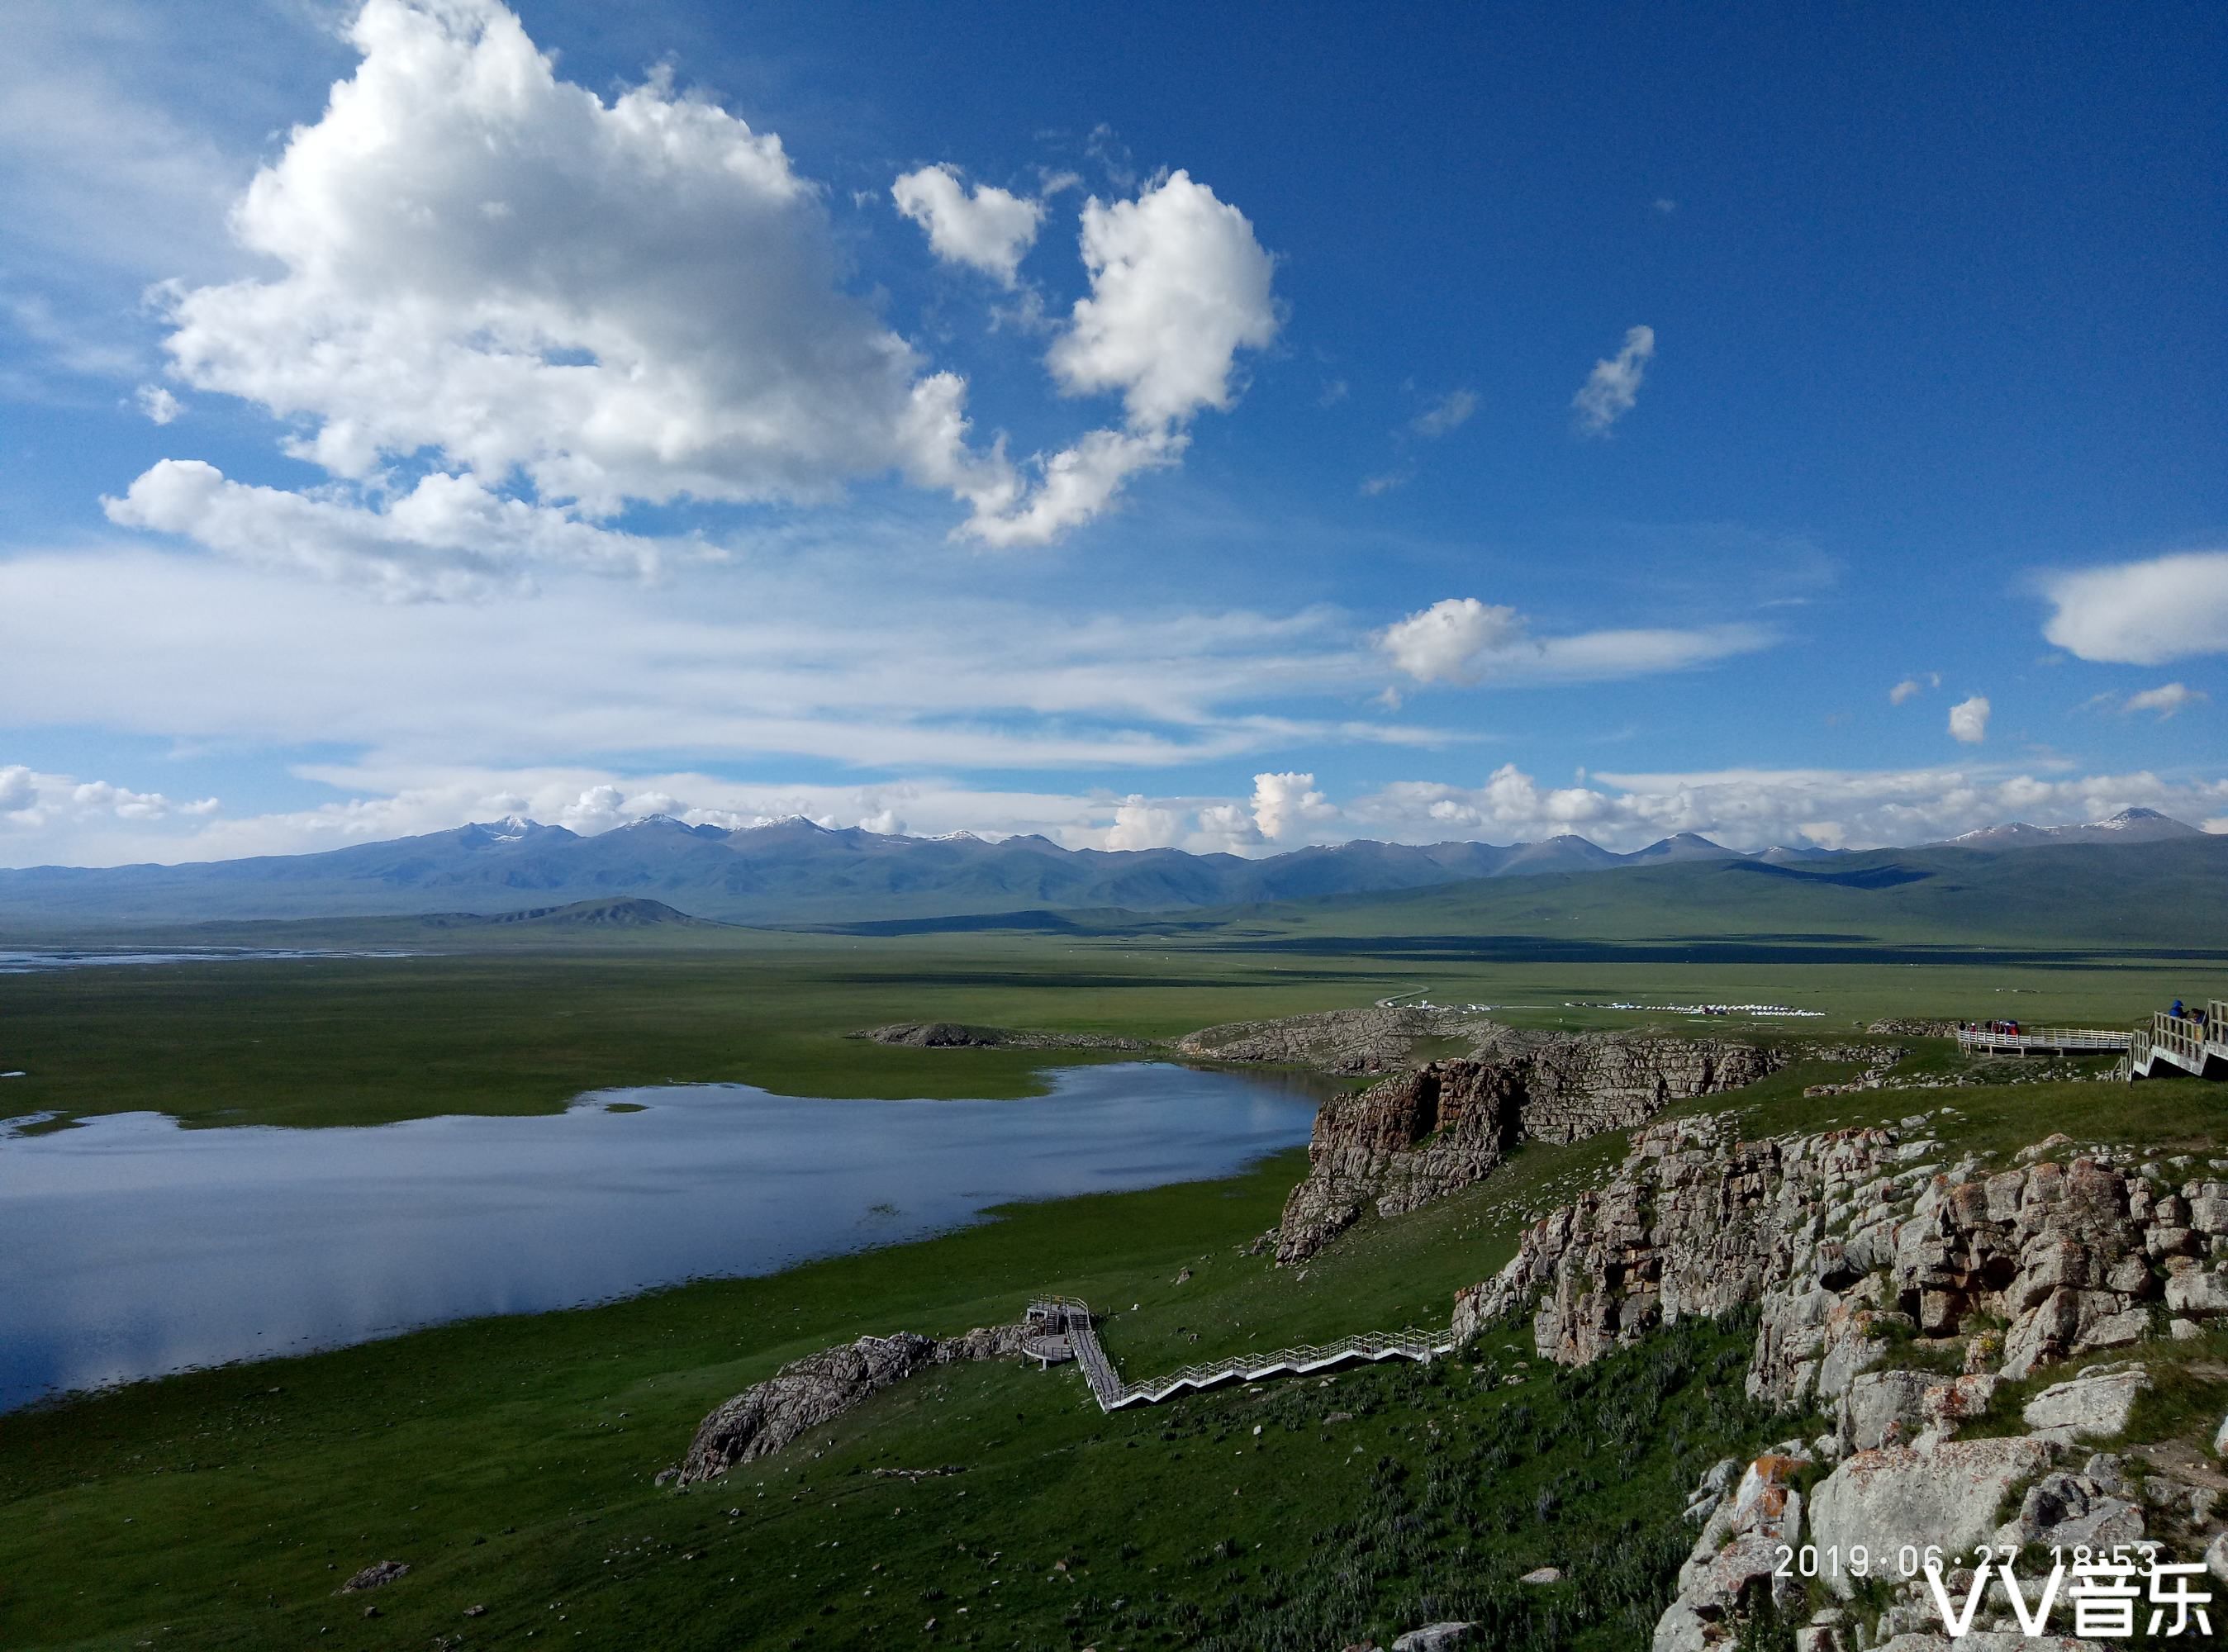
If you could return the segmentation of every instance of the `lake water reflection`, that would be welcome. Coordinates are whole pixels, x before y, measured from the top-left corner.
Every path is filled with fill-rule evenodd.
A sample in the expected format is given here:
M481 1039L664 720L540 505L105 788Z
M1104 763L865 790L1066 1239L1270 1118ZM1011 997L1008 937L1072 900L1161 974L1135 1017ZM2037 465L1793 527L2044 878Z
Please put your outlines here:
M525 1118L445 1117L370 1128L182 1130L159 1114L110 1115L53 1135L0 1137L0 1410L52 1389L83 1387L230 1360L337 1345L449 1319L559 1308L705 1275L765 1273L811 1258L919 1237L966 1221L991 1204L1217 1176L1307 1138L1317 1098L1297 1083L1143 1062L1058 1070L1047 1097L1014 1101L836 1101L781 1097L739 1085L596 1092L561 1115Z

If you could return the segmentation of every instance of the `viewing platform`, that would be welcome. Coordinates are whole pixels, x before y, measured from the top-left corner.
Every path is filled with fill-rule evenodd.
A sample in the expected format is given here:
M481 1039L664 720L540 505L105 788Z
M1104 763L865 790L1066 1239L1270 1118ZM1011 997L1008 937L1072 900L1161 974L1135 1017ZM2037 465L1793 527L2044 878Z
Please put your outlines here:
M1996 1024L1981 1023L1972 1028L1960 1028L1956 1035L1961 1053L1984 1054L2128 1053L2136 1034L2124 1030L2026 1026L2019 1023L2004 1024L2001 1031Z
M2218 1080L2228 1079L2228 1000L2214 999L2206 1005L2201 1021L2193 1015L2154 1015L2148 1026L2133 1033L2126 1066L2130 1079L2187 1076Z

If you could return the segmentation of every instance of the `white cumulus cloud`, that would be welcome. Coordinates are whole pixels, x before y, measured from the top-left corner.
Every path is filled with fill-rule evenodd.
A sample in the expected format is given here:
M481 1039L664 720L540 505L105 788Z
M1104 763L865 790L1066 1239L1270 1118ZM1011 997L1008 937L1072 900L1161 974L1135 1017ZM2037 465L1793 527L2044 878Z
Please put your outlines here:
M1469 681L1479 672L1487 656L1505 651L1527 641L1525 619L1511 606L1485 604L1476 598L1444 599L1386 627L1379 644L1397 668L1422 682Z
M1614 357L1597 361L1586 381L1572 400L1582 432L1601 435L1634 407L1647 367L1655 354L1655 340L1652 328L1637 324L1628 330L1622 348Z
M1892 705L1900 706L1928 689L1940 687L1941 680L1939 673L1930 672L1903 679L1889 690L1888 697Z
M1094 430L1071 446L1034 461L1034 483L1025 494L1017 480L1002 493L979 483L967 534L996 546L1041 543L1107 509L1130 476L1178 463L1188 442L1187 426L1203 409L1227 410L1235 399L1238 351L1266 347L1279 322L1271 288L1274 264L1244 215L1181 170L1149 186L1133 201L1087 200L1082 214L1081 251L1092 285L1047 352L1047 363L1059 387L1071 395L1119 391L1124 400L1126 428Z
M24 765L0 766L0 813L14 813L27 810L36 801L37 791L30 771Z
M168 388L158 385L143 384L137 388L133 404L151 422L159 426L170 425L183 413L183 406Z
M362 61L251 182L231 218L237 240L275 274L168 291L168 352L182 383L257 402L298 429L287 450L337 478L319 503L346 494L375 515L396 485L395 467L426 466L490 495L515 490L573 520L605 518L631 502L819 500L849 479L891 473L951 493L977 509L1012 506L1021 489L1002 453L970 446L964 379L928 369L913 349L840 285L842 265L816 185L797 172L778 138L657 77L610 100L560 77L512 13L494 0L366 0L348 30ZM237 533L213 518L176 521L172 532ZM241 500L204 489L236 519Z
M1984 741L1992 710L1991 703L1986 696L1975 695L1951 708L1948 716L1948 731L1953 739L1963 744L1978 745Z
M1316 775L1306 772L1275 772L1256 774L1251 807L1254 824L1261 837L1273 842L1315 823L1335 818L1339 811L1315 785Z
M2048 640L2084 660L2152 665L2191 655L2228 652L2228 551L2197 551L2058 573L2045 579L2045 592L2055 609L2043 628Z
M989 184L965 185L957 167L937 163L900 176L892 187L892 196L900 214L925 230L937 257L991 274L1009 288L1015 285L1020 261L1034 242L1045 213L1041 202Z
M1264 349L1275 336L1278 318L1271 291L1273 264L1243 213L1179 170L1132 200L1104 203L1094 196L1083 208L1081 245L1092 291L1075 304L1068 328L1051 350L1047 362L1060 386L1072 394L1119 390L1133 428L1153 429L1180 423L1207 407L1225 410L1232 404L1236 354L1240 348Z
M1180 834L1179 817L1175 810L1154 805L1140 794L1130 794L1115 810L1114 823L1105 834L1104 847L1111 850L1138 850L1168 847L1175 843Z

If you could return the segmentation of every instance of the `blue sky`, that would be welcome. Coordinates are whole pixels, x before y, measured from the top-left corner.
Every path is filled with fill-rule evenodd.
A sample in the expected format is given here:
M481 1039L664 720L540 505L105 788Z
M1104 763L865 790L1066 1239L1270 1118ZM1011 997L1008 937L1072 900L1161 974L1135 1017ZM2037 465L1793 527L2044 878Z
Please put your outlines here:
M0 864L185 858L321 848L517 810L595 830L656 810L734 823L790 811L883 829L1042 830L1069 843L1275 850L1348 837L1522 839L1574 829L1619 848L1690 829L1740 845L1918 842L2017 816L2053 823L2144 804L2228 830L2228 464L2225 20L2217 8L1419 8L1393 29L1353 10L497 4L483 0L135 7L31 3L0 93Z

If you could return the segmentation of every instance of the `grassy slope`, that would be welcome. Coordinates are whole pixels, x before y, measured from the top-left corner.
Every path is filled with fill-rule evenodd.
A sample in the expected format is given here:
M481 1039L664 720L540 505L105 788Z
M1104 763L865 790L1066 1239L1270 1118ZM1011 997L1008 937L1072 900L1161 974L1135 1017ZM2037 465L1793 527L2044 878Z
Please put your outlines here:
M1546 1373L1506 1337L1434 1373L1384 1370L1198 1398L1102 1418L1073 1372L959 1367L906 1384L779 1458L677 1498L650 1486L712 1404L792 1356L866 1331L949 1331L1012 1316L1032 1291L1064 1290L1112 1309L1106 1344L1130 1371L1445 1314L1450 1291L1497 1268L1523 1218L1604 1173L1623 1151L1617 1137L1527 1149L1493 1182L1394 1222L1365 1224L1298 1277L1242 1253L1303 1167L1291 1153L1233 1180L1009 1209L999 1221L920 1245L819 1264L770 1279L708 1283L592 1310L468 1323L303 1359L193 1374L0 1421L0 1645L405 1646L459 1632L468 1646L547 1640L681 1647L850 1645L877 1633L908 1644L1196 1645L1321 1645L1447 1613L1488 1616L1508 1646L1629 1646L1686 1540L1669 1513L1700 1464L1777 1431L1738 1399L1741 1337L1701 1327L1580 1375ZM2062 1084L1956 1090L1960 1137L2001 1152L2057 1127L2170 1148L2228 1141L2228 1099L2216 1085ZM1894 1092L1802 1099L1815 1067L1788 1073L1737 1098L1761 1130L1890 1118L1916 1104ZM413 1565L371 1620L332 1589L357 1566L391 1557ZM1574 1585L1540 1592L1510 1579L1547 1560L1571 1570ZM952 1465L964 1472L921 1482L874 1477L873 1469Z

